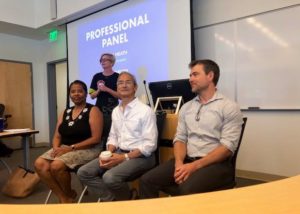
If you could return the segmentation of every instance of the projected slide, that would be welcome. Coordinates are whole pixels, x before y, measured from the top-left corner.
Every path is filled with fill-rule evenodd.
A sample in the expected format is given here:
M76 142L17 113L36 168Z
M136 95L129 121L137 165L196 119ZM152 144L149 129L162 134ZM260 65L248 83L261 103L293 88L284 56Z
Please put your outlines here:
M79 78L89 85L94 74L103 70L99 62L100 55L107 52L115 54L117 60L113 69L118 72L125 71L129 71L135 75L140 84L143 80L151 81L164 80L168 79L168 60L167 51L168 47L167 38L166 2L161 0L153 0L149 1L141 1L132 5L131 7L124 8L105 16L85 22L80 24L77 30L78 46L78 56Z

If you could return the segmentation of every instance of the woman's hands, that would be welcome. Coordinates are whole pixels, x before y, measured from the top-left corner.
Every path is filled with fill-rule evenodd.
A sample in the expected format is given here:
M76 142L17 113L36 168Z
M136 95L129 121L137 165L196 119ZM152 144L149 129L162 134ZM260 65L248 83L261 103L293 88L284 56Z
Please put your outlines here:
M70 146L63 146L61 147L54 147L52 153L51 152L51 157L56 158L54 157L58 157L62 155L71 151L72 151L72 147Z

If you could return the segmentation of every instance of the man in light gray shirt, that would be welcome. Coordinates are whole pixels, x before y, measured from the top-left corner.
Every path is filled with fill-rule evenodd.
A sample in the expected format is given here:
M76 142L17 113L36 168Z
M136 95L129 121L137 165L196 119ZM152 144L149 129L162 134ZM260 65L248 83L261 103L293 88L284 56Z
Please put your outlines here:
M196 60L189 64L190 70L190 82L192 91L198 95L182 107L179 114L177 130L173 143L174 149L174 158L164 163L144 174L140 180L140 186L141 198L152 198L157 197L160 190L172 195L183 195L211 191L230 183L234 178L234 168L229 160L237 148L243 122L242 115L240 110L237 104L231 101L217 91L216 87L220 73L218 65L213 60Z
M134 96L137 89L137 85L135 77L131 74L127 72L123 72L119 74L117 82L117 89L121 102L112 112L112 124L107 143L107 149L113 154L108 160L104 161L98 158L81 167L77 173L82 183L88 186L89 190L97 194L101 201L123 200L130 199L130 193L127 181L142 174L146 171L154 167L155 163L155 157L153 153L156 149L157 145L157 136L156 117L153 110L148 106L142 103Z

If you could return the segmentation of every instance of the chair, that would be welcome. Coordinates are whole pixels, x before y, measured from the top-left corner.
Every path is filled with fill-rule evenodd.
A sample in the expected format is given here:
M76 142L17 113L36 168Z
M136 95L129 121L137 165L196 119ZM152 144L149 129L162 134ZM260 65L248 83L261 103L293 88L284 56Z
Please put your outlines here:
M102 150L106 150L106 145L108 138L111 127L112 119L110 114L103 114L103 124L102 137L101 141L102 145ZM78 202L79 203L81 202L84 195L87 194L87 186L85 185L79 197Z
M103 116L103 127L101 143L102 143L102 150L106 150L106 144L110 130L111 126L112 119L111 121L111 115L105 114ZM87 194L87 186L81 184L83 189L80 195L79 196L77 203L79 203L81 202L84 195ZM50 189L48 193L47 197L45 201L45 204L47 204L52 194L52 190ZM70 169L69 171L76 174L78 170L81 166L79 166L74 169Z
M245 117L243 118L244 124L243 122L240 138L238 142L238 145L234 154L229 161L230 161L233 167L234 171L233 174L234 172L233 180L229 183L223 186L216 190L222 190L231 189L235 187L236 185L236 163L237 157L242 140L245 128L247 121L247 117Z
M111 127L112 119L111 120L111 115L107 114L103 114L103 124L102 137L101 142L102 140L102 150L106 150L106 145L108 138Z
M158 139L157 148L155 152L155 156L156 162L155 166L159 165L159 150L158 148L163 126L166 116L166 112L162 111L163 112L157 112L156 115L156 120L158 132ZM135 199L139 198L138 191L137 186L138 188L138 183L137 185L138 179L147 171L144 171L133 175L126 180L126 182L130 182L132 187L130 190L131 191L132 199ZM106 147L106 143L110 129L111 125L111 117L108 117L108 115L104 115L104 127L102 136L103 136L103 148L105 151ZM79 198L78 203L80 203L83 196L87 190L87 186L85 186ZM101 199L99 197L98 201L99 203Z
M9 175L12 171L8 164L2 159L1 158L4 157L10 157L10 156L13 151L14 150L8 147L4 144L0 140L0 161L8 171L9 173ZM11 115L4 115L5 109L5 105L1 103L0 104L0 118L4 118L4 128L7 128L7 118L11 117Z
M50 189L48 193L45 201L44 204L48 204L50 198L51 198L53 191ZM76 174L78 170L81 166L78 166L73 169L68 169L69 172L74 173ZM81 194L78 200L78 203L81 201L82 197ZM87 187L81 184L83 189L83 190Z
M232 165L234 170L233 171L233 180L232 180L228 183L223 186L217 188L210 191L218 191L222 190L231 189L235 187L236 185L236 163L237 157L242 140L245 128L247 121L247 117L244 117L242 126L241 133L235 153L231 156L229 160ZM168 191L169 196L176 195L178 194L177 189L169 188Z
M1 103L0 104L0 118L3 118L4 120L4 128L7 128L8 124L7 126L7 118L9 118L12 116L9 114L4 114L5 110L5 105Z
M166 117L166 115L167 115L165 111L157 111L156 114L156 120L158 132L157 149L155 153L156 157L156 165L159 165L161 160L160 161L159 147L161 143L161 138L164 125Z
M0 117L2 117L4 113L5 108L4 104L0 103Z
M157 144L157 148L155 152L154 153L156 162L155 166L158 166L160 163L160 159L159 148L161 137L162 131L166 116L166 112L164 111L157 111L156 114L156 122L158 131ZM138 184L139 180L138 179L145 173L150 170L146 170L146 171L140 173L136 175L134 175L127 180L129 182L131 182L132 186L131 190L132 199L138 199L139 197Z

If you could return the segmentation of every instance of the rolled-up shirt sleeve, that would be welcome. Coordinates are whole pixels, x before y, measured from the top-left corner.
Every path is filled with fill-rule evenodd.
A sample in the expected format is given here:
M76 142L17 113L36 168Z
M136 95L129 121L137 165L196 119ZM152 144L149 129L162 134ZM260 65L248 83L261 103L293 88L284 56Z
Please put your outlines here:
M223 110L224 112L224 122L221 133L220 143L230 150L233 154L236 149L237 148L241 132L243 121L243 117L239 107L237 104L227 104L229 105L225 105Z
M142 142L138 147L138 148L143 155L147 157L151 155L156 149L157 147L157 138L158 134L156 122L156 117L152 109L149 108L144 118L142 125Z
M180 141L184 143L187 143L188 139L188 135L186 123L184 118L185 116L186 106L183 106L179 112L178 122L175 136L173 141L173 145L176 141Z

